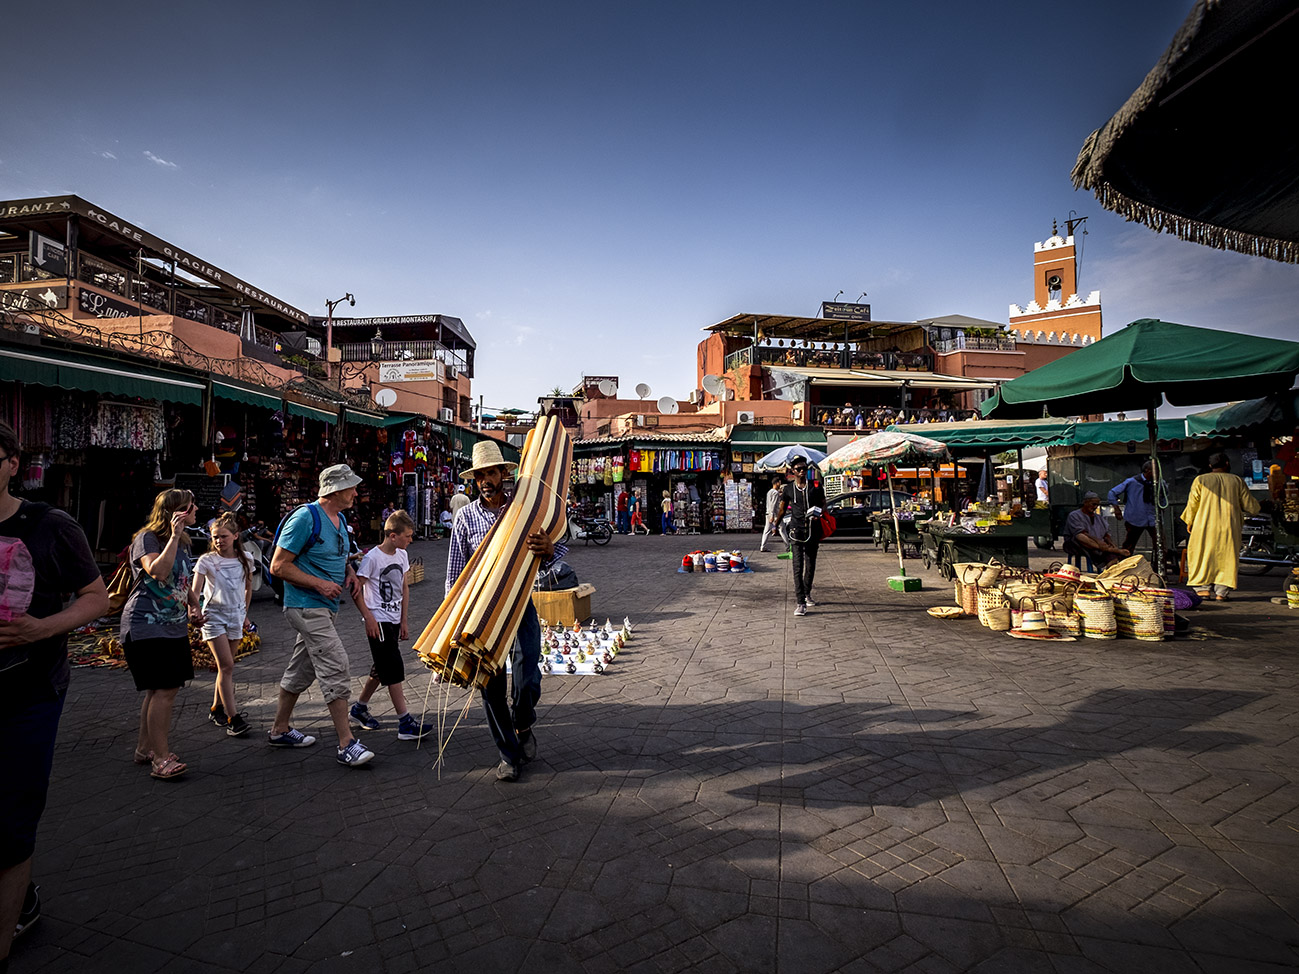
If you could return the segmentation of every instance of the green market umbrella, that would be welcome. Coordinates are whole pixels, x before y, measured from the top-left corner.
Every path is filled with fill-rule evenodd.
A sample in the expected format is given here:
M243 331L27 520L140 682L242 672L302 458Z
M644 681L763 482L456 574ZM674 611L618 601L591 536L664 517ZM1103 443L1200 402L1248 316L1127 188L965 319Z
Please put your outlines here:
M1004 384L980 408L984 417L1001 419L1039 417L1045 412L1058 416L1145 409L1155 471L1158 478L1156 410L1162 397L1175 405L1191 405L1283 393L1291 387L1299 370L1299 343L1176 324L1153 319L1140 319L1092 344ZM1156 518L1157 549L1163 553L1162 518Z
M819 465L823 472L829 474L850 472L870 467L888 466L899 463L932 463L950 459L946 444L912 433L890 430L859 437L828 456ZM887 471L887 481L898 552L899 575L889 579L889 587L901 591L911 591L920 589L920 578L907 578L903 561L901 532L894 499L891 471Z

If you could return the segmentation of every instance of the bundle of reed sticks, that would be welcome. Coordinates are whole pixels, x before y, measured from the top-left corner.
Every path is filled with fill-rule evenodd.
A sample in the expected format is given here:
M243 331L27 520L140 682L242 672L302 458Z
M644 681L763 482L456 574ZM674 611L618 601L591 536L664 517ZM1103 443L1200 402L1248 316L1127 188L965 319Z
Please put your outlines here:
M566 506L572 450L571 438L555 417L545 417L527 434L512 499L488 533L414 645L419 657L440 679L460 687L481 687L503 667L530 598L540 559L526 548L527 535L540 530L557 542L567 529Z

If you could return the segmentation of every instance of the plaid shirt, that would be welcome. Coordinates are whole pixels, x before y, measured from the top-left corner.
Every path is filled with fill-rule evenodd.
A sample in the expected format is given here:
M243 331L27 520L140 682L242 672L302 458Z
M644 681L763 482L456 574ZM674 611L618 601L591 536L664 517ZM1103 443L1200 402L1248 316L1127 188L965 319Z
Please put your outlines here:
M463 506L455 515L450 542L444 591L448 592L463 571L472 555L481 543L494 523L507 508L508 504L494 510L484 506L481 500L476 500ZM561 542L555 544L553 556L541 566L547 567L562 559L568 552L567 546Z

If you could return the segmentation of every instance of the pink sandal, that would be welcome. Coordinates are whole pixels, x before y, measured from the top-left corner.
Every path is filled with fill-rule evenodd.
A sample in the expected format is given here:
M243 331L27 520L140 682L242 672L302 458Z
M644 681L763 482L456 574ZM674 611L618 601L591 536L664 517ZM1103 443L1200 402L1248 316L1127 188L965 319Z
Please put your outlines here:
M153 759L151 767L151 777L161 780L167 780L178 777L186 772L188 766L178 760L176 754L170 753L163 760Z
M153 756L153 751L143 752L135 748L133 756L133 764L141 766L151 763Z

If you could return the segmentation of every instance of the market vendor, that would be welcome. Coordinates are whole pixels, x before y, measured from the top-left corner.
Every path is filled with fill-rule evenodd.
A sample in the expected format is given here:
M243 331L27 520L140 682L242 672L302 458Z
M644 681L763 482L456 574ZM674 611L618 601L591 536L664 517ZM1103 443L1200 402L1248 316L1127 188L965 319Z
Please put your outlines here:
M1095 568L1100 568L1116 558L1127 557L1131 552L1115 545L1109 533L1107 520L1099 514L1100 498L1097 493L1090 491L1084 494L1082 507L1070 513L1065 522L1063 549L1068 555L1085 555Z

